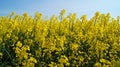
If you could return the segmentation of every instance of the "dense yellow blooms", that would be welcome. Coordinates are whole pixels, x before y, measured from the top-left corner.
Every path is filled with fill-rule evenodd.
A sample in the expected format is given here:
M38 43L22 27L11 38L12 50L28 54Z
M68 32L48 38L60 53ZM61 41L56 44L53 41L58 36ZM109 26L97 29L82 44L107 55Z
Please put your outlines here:
M104 14L99 13L101 12L96 12L94 16L90 19L88 21L87 16L88 15L84 15L79 18L77 18L76 13L72 13L68 15L66 15L65 16L66 12L64 9L60 12L60 16L53 15L49 18L44 18L44 16L40 13L36 12L34 17L30 16L26 13L22 14L24 16L18 15L14 12L7 16L0 16L0 67L5 67L9 66L14 67L120 67L120 15L116 18L110 17L110 13Z

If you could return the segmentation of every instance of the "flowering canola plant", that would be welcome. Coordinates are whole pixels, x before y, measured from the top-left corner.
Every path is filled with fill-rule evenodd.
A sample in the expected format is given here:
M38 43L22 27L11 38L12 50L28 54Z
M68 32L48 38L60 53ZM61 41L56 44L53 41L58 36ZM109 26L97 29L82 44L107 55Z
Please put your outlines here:
M84 15L79 18L76 17L76 13L72 13L68 15L66 15L65 16L66 12L64 9L60 12L60 16L53 15L49 18L43 18L42 14L38 12L35 13L35 17L30 16L26 13L25 12L22 16L17 14L13 12L13 13L7 16L0 16L0 67L4 67L8 66L15 67L66 67L119 67L120 65L120 17L115 18L111 17L109 13L105 14L100 14L100 12L96 12L94 16L90 19L88 20L86 15Z

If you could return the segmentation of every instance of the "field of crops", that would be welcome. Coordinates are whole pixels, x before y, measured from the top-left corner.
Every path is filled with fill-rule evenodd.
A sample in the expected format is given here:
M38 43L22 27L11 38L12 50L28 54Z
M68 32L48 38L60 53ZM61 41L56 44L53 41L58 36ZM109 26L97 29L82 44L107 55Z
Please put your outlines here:
M105 14L101 14L97 11L95 14L92 18L88 20L86 15L84 15L79 18L77 18L75 13L72 13L68 15L64 14L67 12L64 10L62 10L59 16L54 15L49 18L43 18L42 14L40 13L35 13L35 17L30 16L26 13L25 12L22 16L13 13L7 16L0 16L0 67L120 67L120 17L115 18L111 17L109 13Z

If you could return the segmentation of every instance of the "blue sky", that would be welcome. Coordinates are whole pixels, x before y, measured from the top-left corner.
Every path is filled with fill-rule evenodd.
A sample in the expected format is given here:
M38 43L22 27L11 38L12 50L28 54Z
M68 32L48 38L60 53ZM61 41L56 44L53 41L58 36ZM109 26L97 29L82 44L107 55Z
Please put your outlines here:
M92 17L96 11L98 11L102 13L108 13L108 11L111 15L111 16L115 17L120 15L120 4L119 6L120 0L0 0L0 15L2 15L7 16L5 15L12 13L10 12L14 11L19 14L23 14L25 12L29 13L30 15L34 15L35 12L39 12L43 14L45 16L51 16L53 14L59 15L60 10L65 9L66 9L66 10L68 14L71 13L77 13L77 16L80 17L80 16L85 14L89 17Z

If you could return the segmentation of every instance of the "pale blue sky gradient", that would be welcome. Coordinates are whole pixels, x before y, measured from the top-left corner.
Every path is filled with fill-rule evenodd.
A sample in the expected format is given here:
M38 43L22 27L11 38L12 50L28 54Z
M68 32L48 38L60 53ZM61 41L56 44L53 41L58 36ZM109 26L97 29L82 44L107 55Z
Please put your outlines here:
M60 10L65 9L66 9L66 10L68 14L71 13L77 13L77 16L81 17L80 16L85 14L89 17L92 17L96 11L98 11L102 13L108 13L108 11L111 15L111 16L115 17L120 15L120 0L0 0L0 14L1 16L5 16L9 14L13 11L14 11L19 14L23 14L25 12L29 13L30 15L34 15L35 12L39 12L43 14L45 16L51 16L53 14L59 15Z

